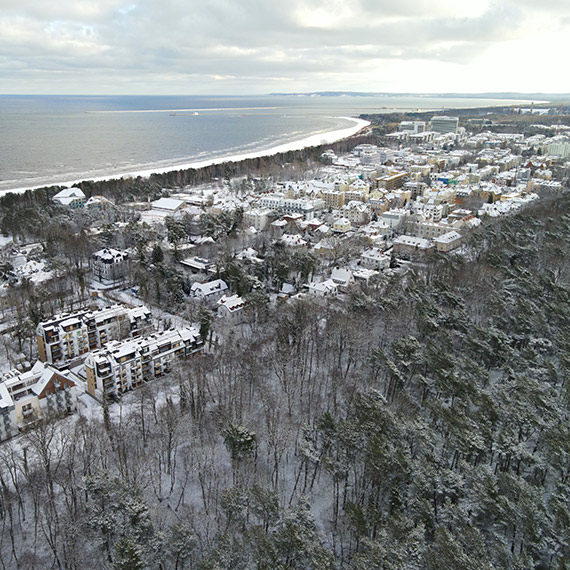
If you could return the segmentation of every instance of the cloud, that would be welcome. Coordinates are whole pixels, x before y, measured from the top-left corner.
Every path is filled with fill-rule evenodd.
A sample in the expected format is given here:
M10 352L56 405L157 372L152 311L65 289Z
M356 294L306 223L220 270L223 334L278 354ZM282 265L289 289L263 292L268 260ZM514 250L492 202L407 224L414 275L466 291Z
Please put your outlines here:
M273 83L286 83L307 89L342 89L344 81L365 90L386 84L386 77L371 79L371 75L387 69L417 70L417 91L434 90L425 80L446 68L460 79L487 62L498 69L488 70L484 90L489 90L494 76L504 81L509 75L506 63L499 70L502 54L513 55L512 44L534 47L525 51L530 58L550 52L549 28L566 34L570 25L570 4L565 0L545 0L539 3L529 0L474 0L469 3L446 0L290 0L287 4L260 0L160 0L57 0L3 0L0 12L0 84L12 92L26 92L27 86L93 92L114 85L126 91L145 85L154 92L180 90L191 92L226 91L248 88L251 93L272 90ZM409 81L394 76L392 91ZM563 35L558 35L555 48L559 50ZM561 15L553 25L552 13ZM14 68L22 71L18 80Z

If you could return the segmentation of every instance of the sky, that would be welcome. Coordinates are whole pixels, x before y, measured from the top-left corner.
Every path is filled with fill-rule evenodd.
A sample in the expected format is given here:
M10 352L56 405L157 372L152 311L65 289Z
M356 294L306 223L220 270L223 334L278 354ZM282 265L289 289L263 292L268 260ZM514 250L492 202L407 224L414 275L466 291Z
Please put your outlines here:
M334 90L388 92L510 92L570 93L570 80L567 69L570 46L570 0L130 0L0 0L0 94L253 94Z

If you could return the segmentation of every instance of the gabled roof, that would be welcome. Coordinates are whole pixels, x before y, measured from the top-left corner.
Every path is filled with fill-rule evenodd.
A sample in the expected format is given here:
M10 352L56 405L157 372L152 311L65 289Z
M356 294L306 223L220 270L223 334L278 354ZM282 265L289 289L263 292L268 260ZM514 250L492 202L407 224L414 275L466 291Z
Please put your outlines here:
M191 287L191 290L195 296L198 291L203 295L206 296L217 293L221 293L227 290L228 288L227 284L221 279L217 279L206 283L202 283L194 282Z
M60 201L66 199L85 198L85 195L81 189L76 187L70 187L72 188L65 189L53 196L53 199Z
M243 298L237 295L229 296L224 295L218 302L219 307L225 307L230 313L234 313L244 308L246 303Z

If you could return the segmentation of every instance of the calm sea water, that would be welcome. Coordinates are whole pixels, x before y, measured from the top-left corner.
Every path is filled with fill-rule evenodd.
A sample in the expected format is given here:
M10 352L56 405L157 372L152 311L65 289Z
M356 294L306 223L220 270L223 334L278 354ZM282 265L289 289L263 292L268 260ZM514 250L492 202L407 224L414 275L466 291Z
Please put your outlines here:
M312 135L351 126L350 122L339 117L354 116L364 113L419 109L425 110L510 104L511 101L483 99L452 99L398 96L388 97L294 97L272 96L246 97L146 96L0 96L0 191L106 176L116 176L153 168L163 168L193 162L267 149Z

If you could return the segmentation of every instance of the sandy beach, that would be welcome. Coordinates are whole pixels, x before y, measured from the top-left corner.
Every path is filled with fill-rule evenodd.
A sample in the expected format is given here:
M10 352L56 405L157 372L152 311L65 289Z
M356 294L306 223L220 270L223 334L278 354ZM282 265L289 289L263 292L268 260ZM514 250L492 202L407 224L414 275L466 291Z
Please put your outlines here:
M220 164L226 162L237 162L243 160L303 149L308 147L332 143L354 135L370 125L368 121L352 117L337 117L346 120L351 121L355 124L349 127L332 131L314 134L304 138L286 143L266 149L238 154L231 155L191 162L171 165L164 167L143 169L119 174L111 172L105 175L94 177L85 177L78 179L68 180L54 179L52 183L1 190L0 195L8 193L19 193L52 185L71 187L85 180L99 181L126 178L147 177L153 174L162 174L168 172L196 168L200 168L215 164Z

